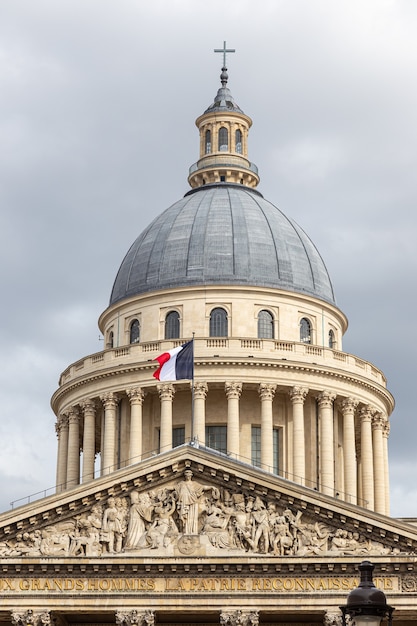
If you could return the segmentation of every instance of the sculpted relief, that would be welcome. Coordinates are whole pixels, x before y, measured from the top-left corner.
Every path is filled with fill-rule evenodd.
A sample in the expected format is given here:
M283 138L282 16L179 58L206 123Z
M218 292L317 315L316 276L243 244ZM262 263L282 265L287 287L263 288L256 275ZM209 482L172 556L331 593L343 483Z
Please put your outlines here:
M295 509L280 507L277 502L244 493L232 493L225 489L196 481L191 470L186 470L181 480L158 489L141 492L133 490L125 497L109 497L103 504L99 503L72 519L19 534L15 538L0 542L0 557L34 556L57 557L61 556L96 557L112 554L131 553L171 555L210 555L230 553L237 554L247 553L277 557L298 556L354 555L359 556L391 554L400 552L353 531L335 527L313 519L303 512Z

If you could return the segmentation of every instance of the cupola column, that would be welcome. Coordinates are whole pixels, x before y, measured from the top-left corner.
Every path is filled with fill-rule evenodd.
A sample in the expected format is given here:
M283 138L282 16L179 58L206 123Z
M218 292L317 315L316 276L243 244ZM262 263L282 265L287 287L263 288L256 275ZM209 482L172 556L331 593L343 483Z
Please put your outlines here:
M327 495L334 496L334 434L333 411L333 405L336 395L330 391L324 390L317 398L319 409L319 423L320 445L320 479L321 491Z
M362 485L362 495L365 508L373 510L374 508L374 482L373 459L372 432L372 418L374 411L371 407L367 406L362 408L360 413L361 415L361 463Z
M83 447L82 479L83 483L88 482L94 479L95 447L95 413L96 409L93 401L89 399L81 403L81 407L83 412L84 420Z
M304 405L305 399L308 393L308 388L300 387L296 386L291 389L289 393L292 404L293 428L293 474L296 481L303 486L305 483L305 433L304 410Z
M140 461L142 456L142 411L145 394L143 390L139 387L127 389L126 392L129 398L131 407L130 418L129 447L129 453L128 464L134 464Z
M390 429L390 425L387 417L385 421L383 429L383 436L384 458L384 463L385 485L385 514L390 516L390 489L389 472L388 441Z
M67 477L67 488L71 488L79 484L80 466L80 453L79 430L79 425L80 417L78 409L75 407L70 407L68 414L68 422L69 426L68 439Z
M208 390L208 386L206 382L202 382L194 382L194 388L193 392L194 396L194 423L192 426L192 432L191 436L198 442L204 445L205 441L205 403Z
M272 473L274 469L273 464L273 399L275 394L276 384L260 383L258 390L261 401L261 467L266 470Z
M160 452L165 452L168 450L172 449L172 411L173 399L175 394L175 390L173 384L162 384L157 387L159 394L161 406L160 441Z
M385 489L385 475L384 454L383 431L385 419L381 413L375 413L372 417L372 433L373 455L374 487L374 495L375 511L382 514L386 514Z
M343 450L344 472L344 499L351 504L357 504L357 466L355 440L355 413L358 401L352 398L347 398L342 401L341 405L343 417Z
M57 471L56 478L56 488L58 494L66 488L67 476L68 441L68 417L66 414L62 414L57 418L56 431L58 439Z
M239 416L239 399L242 392L242 383L238 382L225 382L225 390L228 402L227 433L227 453L231 455L234 458L239 458L240 451L239 440L240 419Z
M104 433L102 459L102 475L106 475L115 470L115 452L116 430L116 412L119 399L117 395L112 392L108 392L100 397L104 407Z

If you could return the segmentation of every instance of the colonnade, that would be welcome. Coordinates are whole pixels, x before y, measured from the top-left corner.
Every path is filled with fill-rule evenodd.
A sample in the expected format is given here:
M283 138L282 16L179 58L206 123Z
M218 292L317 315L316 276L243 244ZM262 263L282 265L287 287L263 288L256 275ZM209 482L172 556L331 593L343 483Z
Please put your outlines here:
M356 398L339 396L328 390L314 392L303 386L295 386L288 389L291 431L287 433L287 449L286 468L282 468L285 476L302 485L313 486L324 494L337 497L383 514L389 514L388 449L389 424L387 418L371 406L360 404ZM109 474L116 469L116 431L117 406L122 395L130 401L130 415L128 437L128 464L142 459L143 405L147 388L135 387L121 393L107 392L94 399L86 399L59 416L57 423L58 445L57 480L58 491L93 479L96 448L95 417L99 407L103 415L101 433L101 475ZM261 449L260 468L273 472L274 458L273 441L275 384L259 383ZM242 458L240 439L241 433L240 406L243 382L231 381L224 384L227 403L227 454L233 458ZM173 408L176 386L171 383L160 383L156 387L160 403L160 453L169 450L173 447ZM206 403L209 386L205 381L194 382L193 394L194 400L193 422L191 426L191 440L205 444ZM318 459L317 480L312 482L306 443L312 431L305 413L305 402L308 394L317 401L317 455ZM336 458L338 433L335 433L335 415L342 415L342 462ZM80 420L83 420L82 443L80 437ZM80 449L83 453L80 469Z

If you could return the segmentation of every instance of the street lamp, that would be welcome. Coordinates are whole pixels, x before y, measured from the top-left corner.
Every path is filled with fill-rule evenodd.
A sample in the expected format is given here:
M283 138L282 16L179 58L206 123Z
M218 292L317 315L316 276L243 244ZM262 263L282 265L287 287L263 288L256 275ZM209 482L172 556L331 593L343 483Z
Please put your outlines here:
M384 617L388 617L388 626L392 626L392 616L394 608L387 604L385 594L374 586L372 575L375 566L370 561L363 561L359 566L361 579L358 587L350 592L345 606L341 606L343 626L346 626L346 616L350 617L354 626L379 626Z

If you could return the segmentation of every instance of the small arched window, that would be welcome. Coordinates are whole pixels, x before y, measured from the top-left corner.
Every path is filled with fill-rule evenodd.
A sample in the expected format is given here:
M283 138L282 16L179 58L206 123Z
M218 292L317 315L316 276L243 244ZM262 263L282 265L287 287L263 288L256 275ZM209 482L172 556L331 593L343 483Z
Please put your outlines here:
M330 328L328 335L328 342L329 348L335 348L336 342L335 338L335 334L333 330L331 329Z
M111 330L108 336L108 342L107 346L110 350L111 349L114 347L114 334Z
M211 152L211 131L209 130L207 130L205 134L205 154L210 154Z
M211 311L210 318L210 324L209 333L210 337L228 337L228 323L227 312L222 308L215 308Z
M261 310L258 315L258 338L273 339L274 337L274 319L272 315L269 311L265 310Z
M130 327L130 344L139 343L140 339L140 326L139 321L136 319L131 322Z
M311 342L311 325L309 320L305 318L302 318L300 322L300 341L304 343L310 344Z
M218 150L221 151L228 151L228 132L227 128L223 127L222 126L219 130L218 137Z
M237 128L235 135L235 149L237 153L242 154L242 132L238 129Z
M178 311L171 311L166 315L165 322L165 339L175 339L180 337L180 319Z

